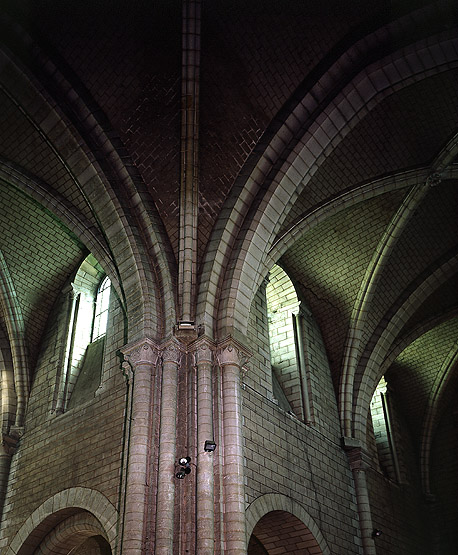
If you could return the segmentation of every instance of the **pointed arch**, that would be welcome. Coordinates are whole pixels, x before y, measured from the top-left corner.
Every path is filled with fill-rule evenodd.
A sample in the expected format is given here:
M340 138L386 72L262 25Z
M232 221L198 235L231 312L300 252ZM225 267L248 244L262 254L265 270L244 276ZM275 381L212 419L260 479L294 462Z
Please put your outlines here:
M309 530L313 540L321 551L322 555L331 555L331 552L321 531L317 523L301 504L289 497L278 493L269 493L261 496L254 500L246 509L246 520L247 544L256 525L262 517L273 511L283 511L294 516L303 523L305 527Z
M443 313L439 316L433 317L425 321L420 325L415 327L406 334L401 336L393 345L383 363L380 372L384 374L403 350L422 335L439 325L458 315L458 306L452 309Z
M94 227L80 211L61 195L57 191L53 191L48 185L35 176L31 175L23 169L0 157L0 180L16 188L31 198L46 210L50 212L64 224L88 249L102 265L109 276L125 310L125 299L122 291L118 273L115 266L105 238Z
M458 339L451 348L436 377L427 405L427 412L423 421L422 432L420 462L420 466L423 490L425 494L431 493L430 488L430 468L431 448L435 430L438 424L438 420L440 416L438 408L442 406L440 402L445 392L450 385L458 360Z
M84 546L88 544L88 540L95 539L99 539L104 542L95 542L96 547L101 544L109 546L102 526L98 520L90 513L86 511L82 511L66 518L53 528L40 543L34 554L39 555L66 555L75 551L82 547L86 553ZM18 555L25 555L30 552L28 546L20 550ZM93 555L100 554L100 549L95 549L92 553Z
M444 33L435 36L435 40L420 40L396 52L389 51L380 30L358 40L328 66L304 92L302 84L288 105L288 112L282 111L272 126L270 142L261 144L246 164L246 173L242 172L225 207L223 219L217 224L204 262L198 300L198 318L206 327L222 337L230 333L246 333L247 317L244 307L249 304L266 273L266 254L274 247L276 236L288 211L323 161L357 123L382 100L397 90L432 75L458 66L457 39ZM406 19L391 25L389 31L401 38ZM421 21L435 16L425 8L414 15ZM360 52L366 52L369 43L374 54L382 52L382 57L374 60ZM238 283L252 283L250 288L240 288ZM337 81L341 92L335 93Z
M103 532L113 551L116 543L116 527L118 516L116 509L102 493L88 488L76 487L63 490L48 499L34 510L15 535L4 555L24 555L32 553L49 532L58 524L67 518L85 511L97 519Z
M371 398L378 382L381 378L385 360L389 356L395 341L403 327L408 320L425 300L444 283L458 271L458 253L450 253L440 264L431 269L430 273L420 282L415 284L390 312L382 329L378 329L371 340L364 368L358 367L358 382L355 381L355 390L353 401L351 421L352 425L351 436L365 444L367 417Z
M16 59L0 51L0 61L10 69L2 83L2 88L54 153L91 212L98 235L103 238L115 271L113 282L118 281L129 317L128 340L144 336L163 337L165 322L171 327L175 321L174 262L170 245L156 210L132 164L125 163L126 156L118 137L114 139L107 120L90 94L63 61L57 68L51 56L17 25L12 30L4 20L0 20L1 26L6 26L19 42L10 45L15 50ZM16 51L18 43L25 46L24 51L34 52L34 58L21 58L21 50ZM65 156L55 145L66 142ZM122 291L124 281L129 281L129 287ZM32 99L29 90L34 90L37 94ZM123 199L119 198L119 191L123 192Z
M365 327L366 318L380 277L401 234L428 192L431 180L436 180L458 153L458 134L455 135L440 152L431 166L428 177L424 183L419 183L410 189L404 200L392 219L379 242L363 279L353 308L344 351L343 364L339 394L339 407L343 437L350 437L352 424L351 418L355 372L364 346L362 333Z
M339 403L343 437L351 437L351 412L355 371L363 348L363 333L366 323L366 318L370 310L370 306L379 280L393 250L400 236L429 189L428 182L414 186L408 193L387 227L376 248L361 284L352 312L349 330L347 336L343 360L343 364L339 394Z
M28 361L25 331L25 325L20 304L18 300L15 288L5 258L0 250L0 305L6 324L12 356L14 375L14 381L17 400L16 401L16 411L14 425L17 427L23 427L30 386L30 371Z

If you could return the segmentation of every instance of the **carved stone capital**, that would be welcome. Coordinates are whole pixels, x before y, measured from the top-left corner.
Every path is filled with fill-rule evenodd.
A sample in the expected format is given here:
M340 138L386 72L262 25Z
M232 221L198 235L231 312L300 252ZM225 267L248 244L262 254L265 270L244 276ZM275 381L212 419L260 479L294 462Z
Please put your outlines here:
M230 337L219 344L217 350L217 356L218 364L222 367L229 365L236 365L246 372L247 368L247 363L252 354L242 345L242 344Z
M81 285L75 284L73 281L70 285L71 290L68 290L68 295L69 293L70 298L74 299L75 298L80 294L88 293L87 292Z
M308 318L312 316L312 313L308 306L306 305L301 301L302 302L299 302L298 310L298 314L303 317L308 319Z
M161 357L163 362L172 362L178 365L180 365L184 353L184 349L180 342L175 340L171 340L171 341L161 346Z
M189 350L192 352L194 359L194 363L198 365L201 363L207 363L211 364L213 360L213 357L216 346L215 343L208 338L203 336L189 346Z
M22 426L12 425L10 428L9 435L13 438L17 439L19 441L22 437L24 434L24 426Z
M15 454L18 446L19 438L19 437L6 434L2 434L2 440L1 444L3 449L3 453L7 455L11 456Z
M76 291L73 283L70 283L62 289L62 294L68 296L69 299L73 299L77 294L78 292Z
M368 454L359 446L346 450L351 470L354 471L366 471L371 465L371 460Z
M148 338L145 338L133 344L125 346L121 351L124 356L124 361L129 363L129 364L134 372L137 366L141 364L149 364L155 366L157 363L159 356L159 351L157 346L153 341Z

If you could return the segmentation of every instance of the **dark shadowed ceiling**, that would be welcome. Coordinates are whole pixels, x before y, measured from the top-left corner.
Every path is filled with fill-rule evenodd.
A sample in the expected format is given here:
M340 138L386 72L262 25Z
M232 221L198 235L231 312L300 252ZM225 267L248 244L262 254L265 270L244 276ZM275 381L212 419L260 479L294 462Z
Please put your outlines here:
M355 388L377 379L375 368L386 362L385 372L399 392L413 436L420 442L425 415L431 402L441 401L437 418L456 390L457 342L458 168L456 164L458 120L458 66L454 2L365 2L219 1L203 4L200 98L199 175L199 264L203 262L209 241L224 216L224 208L238 196L276 132L314 86L327 91L320 103L329 103L359 79L360 72L391 66L393 83L365 109L354 113L326 147L321 148L313 174L297 175L298 197L281 199L288 208L277 233L277 242L289 241L277 259L311 309L322 330L338 397L348 342L356 321L358 300L371 300L359 337L361 357L354 371ZM150 233L144 214L152 220L174 268L178 257L180 186L181 10L179 2L34 1L2 2L0 77L0 242L2 275L16 299L33 367L56 295L90 250L103 264L116 266L114 225L104 213L101 191L108 190L144 239ZM266 202L270 185L308 134L314 134L323 122L314 112L301 123L287 149L281 153L252 204ZM421 187L436 170L441 176L405 214L406 197L413 186ZM353 69L339 73L330 71L346 53L356 59ZM6 335L10 325L4 303L0 325ZM426 69L417 69L413 57L414 45ZM433 43L442 54L431 70ZM100 125L112 148L97 139ZM128 172L134 186L125 186L122 172ZM380 29L378 45L366 39ZM384 351L383 361L378 360L374 346ZM412 78L400 79L410 69ZM442 156L446 164L434 164ZM406 56L396 65L402 51Z

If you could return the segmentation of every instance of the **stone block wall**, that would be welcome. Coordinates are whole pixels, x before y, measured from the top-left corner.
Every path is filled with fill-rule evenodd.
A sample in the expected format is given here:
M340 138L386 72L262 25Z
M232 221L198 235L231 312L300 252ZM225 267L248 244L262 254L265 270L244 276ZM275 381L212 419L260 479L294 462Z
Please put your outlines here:
M5 502L3 523L0 532L0 551L9 544L19 529L35 510L51 497L68 488L90 488L99 492L117 509L119 502L126 401L126 384L117 350L125 344L124 329L124 316L116 296L112 293L100 388L89 399L58 416L52 410L54 393L57 381L56 352L66 334L59 327L63 320L58 313L63 305L56 304L46 333L43 339L41 352L33 380L24 434L20 441L19 447L12 460L8 494Z
M458 517L456 507L458 495L458 461L456 457L456 450L458 446L458 413L457 409L458 393L454 393L448 408L443 415L438 425L438 431L433 444L431 463L431 488L435 495L430 499L431 525L434 529L437 542L432 547L431 553L435 554L446 553L453 553L456 548L456 533L458 526Z
M388 388L392 431L399 467L399 481L393 467L393 457L385 451L378 453L373 428L368 430L368 447L371 458L371 464L367 471L367 478L373 526L382 531L382 535L376 539L377 554L386 554L397 553L430 555L431 539L429 521L431 513L422 492L420 470L414 446L414 442L395 391ZM382 466L389 461L391 467L387 469Z
M368 487L370 494L371 511L374 528L381 530L382 534L376 540L377 555L389 555L400 552L404 555L427 555L431 554L430 545L429 520L425 500L421 494L421 490L418 482L413 475L410 483L399 484L387 478L380 472L374 469L368 469L367 474Z
M258 386L262 380L266 380L270 370L270 362L263 354L268 351L268 338L264 322L260 315L266 307L264 291L261 287L252 305L248 337L250 350L254 353L250 367L243 379L243 426L246 463L246 501L248 505L262 495L274 492L290 497L305 508L321 530L332 553L341 554L359 553L359 541L358 519L353 482L346 455L340 445L340 430L335 397L326 356L320 333L311 316L307 317L306 328L310 362L310 389L315 421L309 426L280 408L270 394Z
M266 289L268 313L272 375L274 385L277 380L279 385L277 397L280 402L281 397L286 397L285 401L280 403L285 410L291 410L300 420L304 417L300 369L296 354L294 325L293 320L294 316L299 310L299 302L293 284L285 272L278 266L274 266L269 275L269 282Z

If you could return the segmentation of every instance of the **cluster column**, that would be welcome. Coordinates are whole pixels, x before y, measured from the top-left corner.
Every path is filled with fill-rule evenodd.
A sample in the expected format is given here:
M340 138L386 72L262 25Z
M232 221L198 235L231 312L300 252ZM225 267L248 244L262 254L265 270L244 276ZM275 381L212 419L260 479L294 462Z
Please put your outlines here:
M175 484L176 436L177 400L178 392L178 373L183 355L181 345L174 339L163 346L162 355L162 388L159 445L158 470L157 505L155 539L155 554L160 555L169 555L173 553L174 526Z
M374 539L372 535L373 531L373 527L370 504L369 494L367 485L366 472L368 465L364 451L359 446L346 451L348 456L354 480L359 518L363 550L363 555L376 555L376 549Z
M223 484L225 505L224 516L226 547L226 551L232 555L246 555L247 548L246 541L245 512L244 483L244 467L241 401L241 389L240 378L242 368L249 355L242 345L229 338L220 344L218 350L218 361L222 374L222 406L224 463L223 468Z
M197 475L196 494L197 512L197 553L212 555L214 551L215 535L214 526L214 483L213 452L207 452L204 448L206 440L214 441L213 413L212 370L214 345L207 338L201 338L191 346L194 350L195 362L197 369Z
M146 338L134 344L125 347L122 351L125 360L123 366L131 387L130 424L130 432L128 436L128 458L126 482L125 503L122 549L123 554L136 554L142 552L146 525L145 519L148 494L148 481L147 472L151 448L152 410L152 387L159 355L157 347L153 341Z

